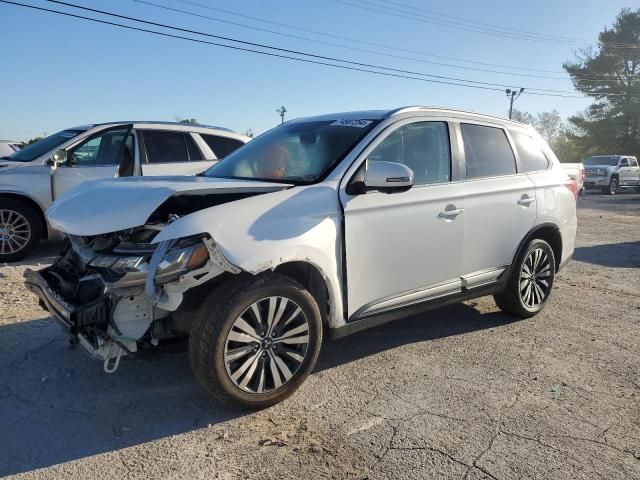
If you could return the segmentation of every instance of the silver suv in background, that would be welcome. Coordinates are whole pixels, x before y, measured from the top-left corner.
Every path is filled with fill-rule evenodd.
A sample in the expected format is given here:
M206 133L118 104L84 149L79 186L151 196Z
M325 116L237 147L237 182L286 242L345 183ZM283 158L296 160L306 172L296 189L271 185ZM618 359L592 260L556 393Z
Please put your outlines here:
M45 212L52 202L74 187L88 180L130 176L169 175L190 175L202 172L233 151L248 142L249 138L224 128L165 122L113 122L65 129L22 149L0 157L0 263L19 260L28 254L41 239L54 235L45 219Z
M587 158L583 162L586 174L584 183L585 189L598 188L605 194L614 195L623 189L636 189L640 194L640 167L635 156L615 155L601 155Z
M251 408L267 407L289 396L313 370L325 333L338 337L405 316L469 298L492 294L501 310L523 318L540 313L552 291L555 276L573 255L576 230L576 183L568 177L544 140L530 126L488 116L438 108L410 107L396 110L341 113L290 121L267 132L225 158L198 177L119 179L81 186L57 201L48 212L51 224L69 235L69 247L50 268L25 272L26 284L77 342L103 361L104 371L115 371L122 357L176 338L188 338L190 361L196 376L208 391L219 398Z

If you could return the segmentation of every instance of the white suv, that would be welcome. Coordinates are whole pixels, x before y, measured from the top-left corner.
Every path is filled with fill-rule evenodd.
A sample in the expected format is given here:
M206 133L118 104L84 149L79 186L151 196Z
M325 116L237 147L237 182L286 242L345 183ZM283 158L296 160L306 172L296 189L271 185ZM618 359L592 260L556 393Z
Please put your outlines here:
M85 181L102 178L148 175L187 175L202 172L229 153L248 142L249 138L224 128L165 122L113 122L66 129L22 149L0 156L0 263L15 261L25 257L42 239L55 235L46 221L44 213L51 203L67 191Z
M395 110L345 113L289 121L253 140L198 177L121 179L88 183L57 201L49 211L51 225L69 234L70 248L49 269L25 272L27 286L82 345L103 361L105 371L115 371L122 357L178 337L189 337L190 360L197 378L214 396L252 408L268 407L291 394L313 370L325 332L337 337L420 311L478 296L493 295L501 309L524 318L540 312L552 291L554 276L572 256L576 231L576 189L545 142L530 126L501 119L445 109L413 107Z

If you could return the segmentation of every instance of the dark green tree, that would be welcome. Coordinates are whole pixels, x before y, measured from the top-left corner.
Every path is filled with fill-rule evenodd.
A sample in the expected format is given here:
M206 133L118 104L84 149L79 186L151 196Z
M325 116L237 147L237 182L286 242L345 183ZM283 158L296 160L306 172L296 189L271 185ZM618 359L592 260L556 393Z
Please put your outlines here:
M575 115L569 119L576 129L570 134L584 153L601 153L640 154L640 10L623 9L619 13L613 26L600 32L597 47L580 51L574 61L565 62L564 67L569 74L577 90L595 99L594 103L587 108L585 112Z

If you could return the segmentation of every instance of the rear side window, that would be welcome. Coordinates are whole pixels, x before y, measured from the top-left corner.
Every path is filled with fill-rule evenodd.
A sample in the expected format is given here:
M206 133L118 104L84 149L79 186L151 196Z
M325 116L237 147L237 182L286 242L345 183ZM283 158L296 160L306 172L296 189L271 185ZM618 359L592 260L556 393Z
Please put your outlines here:
M629 160L631 168L632 167L638 167L638 163L636 159L634 158L630 158Z
M238 140L230 138L212 135L208 135L200 134L202 138L213 152L218 159L222 159L240 147L244 145L244 143Z
M189 161L185 139L183 132L161 131L143 131L143 137L147 160L148 163L170 163L185 162Z
M515 158L505 133L503 129L479 125L462 123L461 128L465 152L467 178L470 179L515 174L516 170Z
M511 133L514 140L523 169L526 172L530 172L544 170L548 168L549 164L548 160L535 140L530 136L522 132L512 131Z

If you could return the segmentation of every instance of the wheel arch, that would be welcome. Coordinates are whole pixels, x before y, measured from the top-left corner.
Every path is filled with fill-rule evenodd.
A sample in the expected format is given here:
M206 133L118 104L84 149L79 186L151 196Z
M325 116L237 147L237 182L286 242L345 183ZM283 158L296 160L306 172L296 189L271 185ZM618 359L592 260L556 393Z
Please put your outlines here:
M26 195L18 193L10 192L0 192L0 200L6 199L10 199L20 201L24 203L29 206L35 210L41 223L42 238L47 240L48 236L48 230L46 218L44 211L42 207L37 201L30 197Z
M530 230L521 242L514 257L512 265L514 264L532 239L540 239L546 241L551 247L553 251L555 259L555 270L558 271L560 267L563 246L562 243L562 238L559 227L555 224L548 222L536 226Z
M272 271L291 278L304 286L315 299L321 312L322 322L325 327L329 327L329 320L332 314L331 307L331 287L328 280L320 268L311 262L305 261L289 261L278 265Z

